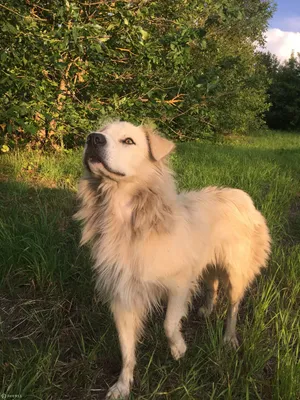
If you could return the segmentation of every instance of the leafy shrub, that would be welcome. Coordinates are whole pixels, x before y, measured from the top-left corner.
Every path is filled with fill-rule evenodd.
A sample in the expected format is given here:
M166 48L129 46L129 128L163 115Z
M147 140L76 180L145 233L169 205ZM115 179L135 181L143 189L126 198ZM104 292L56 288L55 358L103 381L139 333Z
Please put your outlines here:
M49 143L55 147L71 147L82 140L83 135L108 116L117 117L135 122L150 120L170 136L182 140L191 140L203 135L212 135L216 133L244 133L256 123L261 122L261 116L267 108L265 92L266 80L258 65L254 42L263 42L262 36L272 11L271 2L256 0L200 0L128 1L28 0L4 0L0 6L1 32L1 53L0 104L1 128L5 136L5 143L11 146L17 143L29 142L33 145Z

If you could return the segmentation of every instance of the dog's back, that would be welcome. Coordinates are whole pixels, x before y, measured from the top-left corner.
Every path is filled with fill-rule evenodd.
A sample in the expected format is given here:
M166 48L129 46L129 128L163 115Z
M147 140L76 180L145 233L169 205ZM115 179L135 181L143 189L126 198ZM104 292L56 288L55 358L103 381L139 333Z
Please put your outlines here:
M200 191L185 193L179 196L180 201L187 209L191 215L190 220L193 225L193 229L198 232L199 246L206 255L206 265L211 265L225 269L229 274L232 270L237 275L242 275L245 287L252 282L254 276L258 274L261 268L266 266L270 251L270 244L271 240L266 222L261 213L256 209L250 196L242 190L229 188L208 187Z

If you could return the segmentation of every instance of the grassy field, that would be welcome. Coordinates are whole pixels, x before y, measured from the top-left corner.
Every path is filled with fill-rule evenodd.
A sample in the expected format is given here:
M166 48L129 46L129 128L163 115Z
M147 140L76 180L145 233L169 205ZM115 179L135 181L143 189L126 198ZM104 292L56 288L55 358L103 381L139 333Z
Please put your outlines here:
M268 268L248 292L242 304L238 321L238 336L242 346L235 352L222 344L222 337L226 304L223 296L210 320L199 319L196 312L202 300L200 295L196 300L183 329L189 347L184 359L176 363L170 355L162 327L163 315L155 314L149 322L144 339L139 345L136 378L131 399L187 399L216 400L270 399L295 400L300 397L300 326L299 322L300 280L300 134L269 133L262 136L225 141L221 144L198 143L178 145L177 152L172 158L180 189L200 188L207 185L226 185L246 190L266 217L273 237L272 257ZM61 155L43 155L32 152L8 153L0 157L0 298L1 308L0 397L22 395L22 399L63 400L103 399L108 386L116 380L122 363L115 328L108 309L97 302L95 297L88 248L78 248L80 234L79 227L71 218L76 208L75 194L77 181L81 173L81 152L76 151Z

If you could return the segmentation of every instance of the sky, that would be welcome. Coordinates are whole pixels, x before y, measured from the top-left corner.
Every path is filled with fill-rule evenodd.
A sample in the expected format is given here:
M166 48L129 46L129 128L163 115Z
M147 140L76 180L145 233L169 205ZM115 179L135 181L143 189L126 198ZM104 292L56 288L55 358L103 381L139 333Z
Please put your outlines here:
M275 0L277 4L277 9L269 23L269 28L266 34L266 49L275 54L282 61L289 58L293 49L295 53L300 52L300 0Z

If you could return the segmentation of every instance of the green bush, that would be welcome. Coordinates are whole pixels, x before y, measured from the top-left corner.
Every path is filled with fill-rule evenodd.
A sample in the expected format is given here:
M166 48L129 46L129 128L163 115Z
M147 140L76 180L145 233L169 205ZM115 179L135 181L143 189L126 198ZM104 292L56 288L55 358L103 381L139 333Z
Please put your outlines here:
M117 117L135 122L150 120L170 136L180 140L191 140L203 135L212 135L220 133L245 133L257 123L261 123L261 116L268 107L265 94L267 80L259 65L254 42L263 42L263 34L272 11L271 1L210 0L118 1L78 1L38 0L34 1L4 0L0 6L1 34L1 49L0 108L1 128L5 138L4 143L11 146L17 143L30 142L32 146L50 142L54 147L71 147L82 140L83 135L108 116Z

